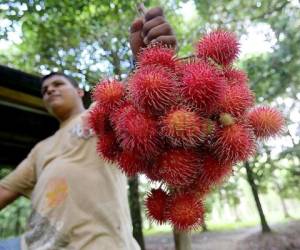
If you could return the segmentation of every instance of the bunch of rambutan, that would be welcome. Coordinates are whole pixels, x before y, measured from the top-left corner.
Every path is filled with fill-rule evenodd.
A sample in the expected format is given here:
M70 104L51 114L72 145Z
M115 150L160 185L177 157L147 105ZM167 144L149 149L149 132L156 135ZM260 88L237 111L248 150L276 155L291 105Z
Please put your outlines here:
M254 107L254 93L250 90L246 73L234 67L233 63L239 52L239 44L235 35L227 31L217 30L205 36L197 43L194 57L184 60L177 58L174 50L159 44L152 45L142 50L137 59L137 67L124 84L116 80L104 80L97 84L93 92L93 100L97 103L90 112L89 122L98 137L97 150L100 156L108 161L117 163L118 167L128 176L144 174L152 181L161 183L160 188L150 190L145 202L148 216L159 223L169 222L178 230L190 230L196 228L203 223L204 217L203 200L213 187L219 185L231 174L233 165L246 160L255 153L257 139L265 139L280 133L284 124L284 119L276 109L269 107Z

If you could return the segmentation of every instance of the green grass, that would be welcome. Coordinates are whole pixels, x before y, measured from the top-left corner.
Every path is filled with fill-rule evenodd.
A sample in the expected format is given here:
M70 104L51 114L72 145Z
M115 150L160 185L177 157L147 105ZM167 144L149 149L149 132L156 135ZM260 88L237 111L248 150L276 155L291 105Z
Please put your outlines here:
M211 224L213 223L208 224L208 230L211 231L225 231L234 230L242 228L246 228L255 226L259 225L259 222L257 221L239 221L239 222L221 223Z
M170 226L155 226L154 224L153 228L149 229L145 229L143 230L144 236L149 236L165 234L169 234L173 231L172 230Z

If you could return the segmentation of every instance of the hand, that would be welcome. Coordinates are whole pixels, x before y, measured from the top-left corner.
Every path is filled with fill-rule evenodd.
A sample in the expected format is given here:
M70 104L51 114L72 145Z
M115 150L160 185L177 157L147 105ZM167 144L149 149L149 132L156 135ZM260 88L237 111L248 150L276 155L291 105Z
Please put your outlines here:
M136 19L132 24L130 30L130 43L134 58L138 55L140 49L146 46L151 43L156 42L160 42L171 47L176 48L177 41L172 29L169 23L165 20L164 16L163 11L160 7L156 7L149 10L145 13L145 17Z

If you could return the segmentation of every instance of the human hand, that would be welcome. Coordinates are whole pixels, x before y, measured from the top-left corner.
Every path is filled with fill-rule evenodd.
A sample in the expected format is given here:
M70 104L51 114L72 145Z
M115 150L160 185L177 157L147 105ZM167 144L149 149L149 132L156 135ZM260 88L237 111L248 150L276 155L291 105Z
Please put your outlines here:
M133 22L130 29L130 43L134 58L138 55L140 49L146 46L151 43L159 42L174 48L176 48L177 42L171 26L165 19L163 11L161 7L156 7L151 9L146 12L144 18L140 17Z

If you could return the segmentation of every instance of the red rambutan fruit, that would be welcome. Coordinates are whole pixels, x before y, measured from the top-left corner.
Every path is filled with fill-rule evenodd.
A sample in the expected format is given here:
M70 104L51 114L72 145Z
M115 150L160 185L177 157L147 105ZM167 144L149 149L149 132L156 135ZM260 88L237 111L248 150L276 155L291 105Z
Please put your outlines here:
M166 212L166 208L167 200L169 197L167 193L160 188L158 189L152 189L145 199L146 212L148 217L158 222L158 224L162 224L166 222L167 221Z
M116 136L115 136L114 132L106 132L105 134L101 134L98 138L97 147L96 149L99 155L103 157L103 159L104 159L110 162L114 162L117 160L118 156L120 153L120 148L117 142Z
M243 124L235 123L235 124L223 127L223 128L219 127L215 132L211 147L213 151L213 155L219 160L221 164L229 164L234 163L238 161L244 161L254 154L256 147L254 137L255 139L252 129Z
M196 153L191 150L187 150L181 148L177 149L172 149L168 150L160 155L157 162L160 174L163 180L168 184L174 187L183 187L191 184L196 177L200 167L200 159L197 153Z
M202 158L202 163L200 171L200 173L197 179L198 185L210 186L211 185L218 185L222 183L223 182L224 178L231 174L232 170L232 165L227 163L228 164L221 165L219 161L214 157L210 154L206 153Z
M225 89L225 80L217 70L216 68L204 62L198 62L196 63L192 63L185 66L185 70L182 79L181 87L183 96L192 104L194 105L202 111L209 113L215 110L216 106L223 93Z
M106 110L110 110L116 107L122 103L123 102L123 98L125 94L125 85L120 82L116 80L111 80L105 79L96 85L92 93L92 98L93 100L98 102L100 106Z
M226 77L227 81L227 83L232 85L237 84L248 84L248 78L247 74L243 70L232 68L231 67L224 70L224 76Z
M189 230L198 228L202 224L204 220L204 207L202 201L198 199L198 197L193 193L188 193L182 192L184 193L179 193L175 194L168 199L167 206L167 218L172 224L176 230Z
M167 137L173 145L184 146L195 146L199 144L203 139L205 134L202 131L202 120L198 114L185 108L179 108L172 110L163 117L162 122L162 128L161 130L163 135Z
M231 32L220 30L216 30L206 35L198 42L197 47L197 56L202 58L209 58L213 59L217 63L226 66L232 63L237 57L239 53L239 44L237 38L235 34Z
M264 139L273 136L275 136L281 133L283 129L284 123L284 119L282 115L279 111L274 108L270 107L262 106L261 107L257 107L250 111L247 115L247 116L249 123L253 129L256 137Z
M141 67L149 65L157 65L168 68L169 69L173 71L175 70L175 50L171 48L169 48L161 44L154 44L142 49L141 53L139 54L137 59L138 63L138 66Z
M91 108L88 112L89 112L88 119L88 127L90 127L97 135L101 135L107 132L111 132L113 130L109 119L109 115L107 111L101 106L97 104L97 105Z
M216 128L216 122L210 119L205 118L203 119L202 120L202 131L204 135L204 137L205 139L210 136L213 135L214 132Z
M169 72L163 67L152 65L142 67L136 71L134 75L130 78L128 88L131 99L136 107L140 110L156 114L163 111L167 108L176 103L177 99L177 83L175 77L175 75Z
M161 174L160 176L158 165L154 163L155 164L149 164L147 168L143 169L145 170L143 171L146 176L149 180L154 182L157 181L161 181L162 179Z
M124 172L128 177L134 176L139 173L142 173L148 166L148 161L145 159L141 158L141 156L134 152L123 151L120 155L118 159L119 161L119 166L123 173Z
M156 121L146 114L139 112L133 105L129 104L122 108L115 114L113 119L115 127L116 134L122 148L127 151L145 155L145 157L152 157L157 155L160 151L160 140L158 132L158 126Z
M228 113L236 117L239 117L243 115L247 109L251 108L254 104L254 95L253 93L246 84L237 84L233 85L227 85L226 88L225 93L224 93L219 101L218 106L219 106L218 111L221 113Z

